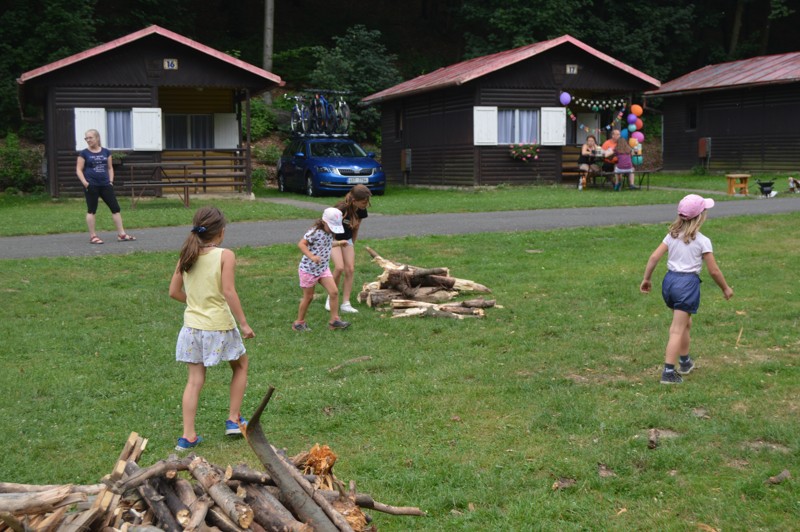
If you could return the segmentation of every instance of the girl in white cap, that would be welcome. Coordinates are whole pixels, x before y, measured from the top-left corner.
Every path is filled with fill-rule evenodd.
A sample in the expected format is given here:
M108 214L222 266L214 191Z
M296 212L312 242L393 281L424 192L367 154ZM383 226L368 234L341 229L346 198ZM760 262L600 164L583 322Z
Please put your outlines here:
M298 246L303 253L298 272L303 295L299 305L297 318L291 328L296 331L311 331L305 320L306 312L313 298L315 287L318 282L327 290L330 301L330 320L327 325L333 330L346 328L351 324L341 320L339 316L338 290L329 267L329 263L334 242L333 235L344 233L342 211L333 207L325 209L322 216L304 235L302 239L298 242ZM347 245L347 241L336 241L337 246Z
M681 375L690 373L696 367L689 354L692 314L696 314L700 301L700 273L704 261L709 274L723 292L726 301L733 296L733 290L727 283L714 258L711 240L698 231L706 219L706 210L714 206L714 200L691 194L683 198L678 206L678 218L669 226L669 232L649 258L640 287L640 292L649 293L652 287L651 278L653 271L664 254L668 252L667 271L662 284L662 295L667 306L673 310L673 318L669 331L669 337L666 349L665 364L660 383L665 384L682 383Z

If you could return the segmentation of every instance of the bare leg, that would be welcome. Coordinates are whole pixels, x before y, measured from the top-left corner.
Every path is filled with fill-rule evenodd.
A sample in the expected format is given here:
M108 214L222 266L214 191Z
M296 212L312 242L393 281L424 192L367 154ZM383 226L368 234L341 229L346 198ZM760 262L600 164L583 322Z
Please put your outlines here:
M249 362L246 353L237 360L229 362L233 373L230 384L230 402L228 419L238 423L240 415L243 398L246 389L247 381L247 373Z
M355 251L353 246L350 245L340 248L342 253L344 282L342 288L341 303L349 302L351 295L354 278L354 271ZM338 280L336 284L338 287Z
M115 225L118 235L122 235L126 233L124 229L121 214L120 212L112 214L112 219Z
M184 392L182 401L183 419L183 437L189 441L194 441L197 436L195 425L195 421L200 393L204 384L206 372L205 366L201 363L191 363L187 364L188 370L188 380Z
M685 311L677 310L673 310L673 319L669 331L669 337L666 349L665 359L665 363L675 365L678 361L678 357L689 353L691 321L691 315Z
M86 221L90 235L90 238L96 236L96 215L93 213L86 213Z
M337 286L334 282L333 278L326 277L320 279L319 282L327 291L330 299L330 321L334 321L339 320L339 294Z
M315 286L306 288L302 288L303 292L303 295L299 305L297 318L295 323L300 323L305 321L305 316L308 308L313 298Z
M344 272L345 264L343 256L343 251L345 248L337 246L332 248L331 253L331 258L334 264L333 277L334 282L338 288L343 272Z
M635 187L635 174L632 172L628 174L629 176L629 186L633 187L634 185Z

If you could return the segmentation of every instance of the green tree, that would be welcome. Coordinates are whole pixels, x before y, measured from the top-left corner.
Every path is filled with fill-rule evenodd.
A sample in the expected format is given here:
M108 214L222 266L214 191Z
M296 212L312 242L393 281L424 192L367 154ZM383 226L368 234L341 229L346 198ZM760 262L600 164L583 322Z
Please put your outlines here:
M12 128L16 129L20 123L20 111L18 103L16 80L22 73L86 49L96 44L93 13L95 0L84 0L77 2L66 0L6 0L7 7L0 15L0 34L4 35L0 43L0 132Z
M362 107L354 104L364 97L394 85L402 81L396 65L397 56L388 52L386 48L381 42L382 35L380 31L367 29L364 25L357 25L348 29L343 36L334 37L335 46L321 55L316 67L310 76L310 80L317 88L350 91L347 99L351 105L351 135L360 140L377 139L380 133L380 110L377 106Z

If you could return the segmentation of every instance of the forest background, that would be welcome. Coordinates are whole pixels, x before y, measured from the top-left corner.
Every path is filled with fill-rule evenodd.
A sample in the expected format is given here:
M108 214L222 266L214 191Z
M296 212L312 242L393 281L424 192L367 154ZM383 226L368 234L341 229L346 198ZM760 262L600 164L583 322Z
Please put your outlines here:
M710 0L699 2L683 0L639 0L635 2L609 2L592 0L409 0L402 2L385 0L274 0L274 52L271 71L282 77L290 90L306 87L316 81L311 75L338 45L338 62L329 66L339 72L358 71L358 77L370 76L370 83L353 91L360 96L459 61L568 34L664 82L708 64L755 56L800 50L800 15L789 0ZM161 26L259 66L264 65L265 0L218 1L163 0L1 0L0 6L0 135L12 131L36 141L42 129L21 117L36 115L18 107L16 78L27 71L154 24ZM348 35L376 41L377 46L358 49L357 55L346 47Z

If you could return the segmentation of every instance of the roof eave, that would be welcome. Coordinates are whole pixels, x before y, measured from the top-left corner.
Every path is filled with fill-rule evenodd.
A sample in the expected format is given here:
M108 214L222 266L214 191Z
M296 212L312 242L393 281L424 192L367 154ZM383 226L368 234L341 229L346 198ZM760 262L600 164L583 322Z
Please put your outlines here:
M800 78L788 78L781 80L773 80L762 82L731 85L716 87L707 87L695 89L690 89L662 92L658 91L649 91L644 93L644 97L666 97L679 96L717 92L728 90L742 89L773 85L778 85L796 83L800 82Z

